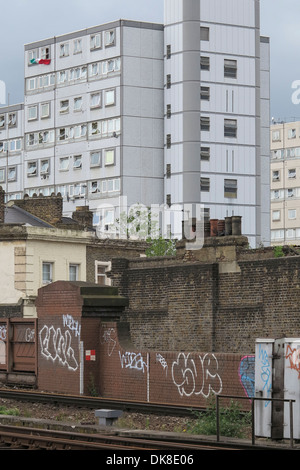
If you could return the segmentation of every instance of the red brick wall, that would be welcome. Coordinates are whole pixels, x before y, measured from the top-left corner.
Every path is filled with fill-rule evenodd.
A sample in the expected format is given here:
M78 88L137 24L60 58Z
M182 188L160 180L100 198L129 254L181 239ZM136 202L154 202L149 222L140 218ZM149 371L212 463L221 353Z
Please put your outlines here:
M62 282L57 282L39 290L39 296L36 302L38 315L38 389L45 391L66 393L79 394L80 390L80 349L81 317L82 303L78 288L76 288L70 284Z
M178 404L188 406L206 406L208 397L212 394L233 395L246 397L251 395L250 381L254 378L254 364L251 357L247 358L237 354L217 354L202 352L187 352L137 351L131 346L129 340L126 344L118 338L118 325L114 323L104 323L101 330L100 361L100 396L154 402ZM247 408L249 400L242 400L241 405Z

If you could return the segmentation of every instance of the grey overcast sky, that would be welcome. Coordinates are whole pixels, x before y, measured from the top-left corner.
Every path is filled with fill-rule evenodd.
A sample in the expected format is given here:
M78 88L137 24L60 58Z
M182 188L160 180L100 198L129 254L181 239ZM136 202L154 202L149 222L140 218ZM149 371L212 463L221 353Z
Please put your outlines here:
M0 80L5 82L10 104L24 102L24 44L119 19L129 19L163 23L163 0L50 0L0 0L1 27L0 32ZM261 34L270 37L271 49L271 115L276 119L289 120L300 119L300 104L292 104L292 83L300 78L300 63L299 59L300 41L300 0L261 0Z

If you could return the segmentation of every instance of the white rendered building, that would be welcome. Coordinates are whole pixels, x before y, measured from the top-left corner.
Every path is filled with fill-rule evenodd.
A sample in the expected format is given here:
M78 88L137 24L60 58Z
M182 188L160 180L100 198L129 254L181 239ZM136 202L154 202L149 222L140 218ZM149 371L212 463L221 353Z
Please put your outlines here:
M24 137L24 106L22 102L21 104L12 105L8 105L0 108L0 184L7 194L7 199L20 199L23 195L23 159Z
M253 247L261 243L268 245L270 241L269 150L269 38L260 37L259 0L165 0L165 101L165 201L171 205L203 204L207 215L213 219L223 219L227 216L237 215L242 216L242 231Z
M269 39L260 36L260 0L165 0L165 25L121 20L25 45L25 86L22 167L18 172L15 186L9 185L9 198L18 197L17 190L25 194L60 192L64 197L64 215L70 215L78 205L87 204L95 214L95 223L101 222L106 228L114 224L120 204L167 205L180 219L170 221L168 229L176 239L182 236L181 215L190 219L198 215L189 211L202 204L208 218L222 219L234 215L242 216L242 233L248 237L251 246L270 244L269 116Z
M102 219L107 226L114 223L113 208L119 206L121 196L126 196L128 205L160 203L163 199L163 25L122 20L25 45L25 94L24 117L25 121L24 192L30 195L41 192L46 195L59 192L64 196L64 213L71 214L78 205L87 204L95 214L95 223Z

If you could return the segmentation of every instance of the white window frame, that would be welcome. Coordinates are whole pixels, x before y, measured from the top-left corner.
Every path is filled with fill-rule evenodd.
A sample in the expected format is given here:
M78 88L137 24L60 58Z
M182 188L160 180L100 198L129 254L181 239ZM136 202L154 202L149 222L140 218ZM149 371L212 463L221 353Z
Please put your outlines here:
M36 177L38 173L38 162L36 161L29 161L31 162L27 162L27 177ZM30 168L31 166L32 170L30 170Z
M297 216L297 212L296 209L289 209L288 212L288 219L291 220L295 220Z
M80 264L76 263L69 263L69 281L74 282L79 280L80 270ZM72 279L74 273L72 273L72 269L74 269L75 267L75 279Z
M38 120L38 105L28 106L28 121Z
M107 262L95 261L95 283L101 285L107 285L111 286L112 282L112 280L111 279L107 277L106 273L110 271L111 271L111 261ZM104 272L99 274L99 272L98 267L102 267L104 268ZM99 283L99 278L103 278L104 279L104 283Z
M17 167L15 166L10 166L12 167L8 167L8 180L9 182L16 181L17 179Z
M69 112L69 101L68 99L66 100L61 100L60 103L60 112L61 114L65 113L64 114Z
M114 106L116 103L116 90L114 89L107 89L109 90L105 90L104 97L104 103L105 107Z
M73 158L73 169L76 170L82 169L82 155L74 155Z
M97 33L93 34L90 37L90 50L94 50L101 49L102 47L102 32Z
M73 43L73 53L76 54L81 53L82 51L82 39L75 39Z
M46 103L41 103L41 119L45 119L50 117L50 103L48 102L44 102Z
M101 160L102 154L101 150L97 151L92 151L90 154L90 167L92 168L96 167L100 167L101 165ZM93 156L97 156L94 161L93 160Z
M40 175L48 175L50 172L50 160L48 159L42 159L40 165Z
M116 33L115 29L110 29L112 30L105 31L105 47L110 47L115 45L116 37Z
M42 264L42 282L44 285L53 282L54 264L53 262L43 261ZM49 268L48 272L46 273L44 270L45 267ZM45 274L47 274L48 275L46 277Z
M90 108L92 109L96 109L101 108L102 104L102 93L100 92L96 92L98 93L92 93L90 96Z
M59 171L68 171L69 169L70 158L68 157L61 157L59 161Z
M272 213L272 221L280 221L281 219L281 211L279 210L273 210Z
M74 100L74 112L78 112L82 110L82 97L75 97Z
M6 172L5 168L0 168L0 183L2 183L6 181Z
M62 58L63 57L68 57L69 55L69 43L67 42L65 43L60 44L60 52L59 56Z
M104 152L104 166L111 166L115 165L115 149L105 149Z

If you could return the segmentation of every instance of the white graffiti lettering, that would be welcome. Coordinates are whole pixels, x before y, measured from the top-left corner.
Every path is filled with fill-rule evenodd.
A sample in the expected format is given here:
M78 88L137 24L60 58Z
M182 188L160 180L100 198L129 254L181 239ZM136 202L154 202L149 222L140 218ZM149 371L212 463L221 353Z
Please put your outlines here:
M109 328L107 329L103 329L100 340L101 340L101 344L103 344L107 343L108 352L108 356L111 356L113 352L116 345L116 336L116 332L114 328Z
M25 332L25 338L26 342L34 342L35 340L35 330L30 328L27 328Z
M168 365L166 360L165 359L160 353L156 353L156 358L157 362L159 362L165 371L166 370L168 369Z
M0 340L5 341L7 336L7 327L5 326L0 326Z
M77 320L73 320L75 319L70 315L63 315L63 326L68 328L72 331L75 332L75 336L81 337L80 336L81 330L81 326Z
M173 362L172 369L172 375L173 383L177 386L179 394L182 396L201 395L207 398L211 392L216 395L221 393L222 389L222 381L218 373L218 361L214 354L206 353L203 358L201 356L197 356L199 364L197 365L195 360L189 354L179 353L176 361Z
M69 331L66 331L64 335L61 332L60 328L55 329L52 325L49 329L46 325L39 331L39 338L41 349L41 353L44 358L53 362L58 361L62 366L66 367L71 371L76 371L78 368L78 363L76 359L74 350L71 346L71 336Z
M122 354L121 354L119 350L119 355L122 369L125 368L133 369L144 372L144 371L148 369L148 365L145 363L141 354L142 353L126 352Z

